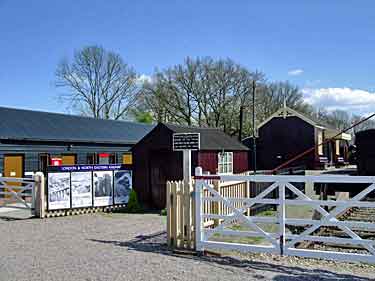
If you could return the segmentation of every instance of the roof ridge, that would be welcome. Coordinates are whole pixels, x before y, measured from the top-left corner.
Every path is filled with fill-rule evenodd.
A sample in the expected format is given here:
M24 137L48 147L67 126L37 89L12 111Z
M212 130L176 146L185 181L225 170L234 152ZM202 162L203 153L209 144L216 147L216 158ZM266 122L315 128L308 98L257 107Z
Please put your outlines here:
M213 130L218 130L224 132L221 128L215 127L206 127L192 126L177 124L172 123L168 123L160 122L160 123L165 125L166 126L174 126L184 128L192 129L196 129Z
M8 107L0 106L0 109L20 111L36 113L48 114L57 115L68 117L78 118L82 119L97 120L110 121L115 122L119 122L133 124L145 126L152 126L156 124L149 124L138 122L127 120L122 120L106 119L96 118L88 116L84 116L71 114L66 113L54 112L39 110L35 110L20 108Z

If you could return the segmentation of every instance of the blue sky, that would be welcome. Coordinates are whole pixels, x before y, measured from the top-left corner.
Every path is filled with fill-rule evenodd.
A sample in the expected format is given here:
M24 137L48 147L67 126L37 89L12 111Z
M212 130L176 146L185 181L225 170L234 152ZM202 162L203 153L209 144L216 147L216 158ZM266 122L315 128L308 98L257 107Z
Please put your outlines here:
M251 69L263 71L270 80L289 80L304 89L307 102L330 109L339 108L362 114L375 110L375 72L375 1L369 1L230 1L40 1L20 1L0 0L0 105L62 112L66 109L58 101L57 96L63 90L54 88L54 73L60 60L71 57L74 51L86 45L97 44L117 52L141 74L150 75L155 68L163 69L168 66L182 62L186 56L196 56L229 57Z

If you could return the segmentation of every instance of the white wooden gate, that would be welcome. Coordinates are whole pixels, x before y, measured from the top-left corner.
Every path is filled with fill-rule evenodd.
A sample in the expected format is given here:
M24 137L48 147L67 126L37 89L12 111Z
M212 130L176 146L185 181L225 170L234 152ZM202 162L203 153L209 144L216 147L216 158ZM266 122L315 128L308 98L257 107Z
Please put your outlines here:
M375 263L375 221L347 220L342 216L350 210L364 209L375 215L375 201L367 201L367 196L375 190L375 177L351 176L288 176L267 175L245 176L230 175L216 176L203 176L198 167L196 176L195 193L196 247L198 251L218 249L251 252L263 252L308 257ZM349 184L363 184L362 191L352 198L347 200L324 200L313 198L305 193L303 188L297 187L298 183L313 185L315 183L326 184L330 183ZM270 183L268 187L254 198L225 197L217 192L209 182L213 180L228 181L240 181ZM275 216L249 216L248 209L256 204L264 204L276 206ZM227 215L220 215L212 213L204 213L202 206L208 202L216 202L231 210ZM287 214L293 205L298 215L299 210L310 209L314 216L307 218L292 217ZM203 223L204 219L214 219L220 222L214 227L204 227ZM303 247L303 243L310 243L308 247ZM312 242L319 247L311 247ZM361 237L363 233L366 233L365 237ZM294 231L297 227L300 231ZM340 247L344 249L336 250Z
M32 214L34 214L35 206L35 180L27 178L12 178L0 177L0 208L21 209L26 209L30 210Z

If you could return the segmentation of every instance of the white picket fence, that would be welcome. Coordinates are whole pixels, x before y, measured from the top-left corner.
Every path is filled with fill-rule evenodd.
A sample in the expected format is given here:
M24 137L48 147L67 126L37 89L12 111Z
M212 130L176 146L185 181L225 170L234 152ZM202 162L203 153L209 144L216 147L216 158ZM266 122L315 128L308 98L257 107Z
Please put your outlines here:
M196 172L195 183L195 247L197 251L212 250L231 250L249 252L265 252L288 255L318 258L375 263L375 240L362 238L359 233L363 232L375 234L375 223L352 220L346 220L340 216L352 208L375 208L375 202L366 200L367 196L375 190L375 177L349 176L293 176L263 175L243 176L233 175L203 176L199 168ZM320 183L365 184L365 189L349 200L323 200L311 198L293 184L295 183ZM237 181L271 183L265 190L253 198L237 197L228 197L221 194L209 183L213 180L227 181L231 182ZM307 206L320 215L309 218L302 218L288 217L286 211L289 206ZM276 216L250 216L248 210L255 204L267 204L277 206ZM361 251L341 251L329 249L301 248L301 243L306 241L317 243L322 246L336 244L351 248L360 247ZM204 207L207 202L217 202L231 211L224 214L206 212ZM317 231L323 228L339 230L340 235L333 236ZM220 221L219 225L212 227L204 227L204 221L214 219ZM292 227L303 227L299 233L293 233L288 229ZM293 199L286 199L286 192L295 194ZM265 231L266 225L274 229L273 231ZM266 196L273 192L272 198Z

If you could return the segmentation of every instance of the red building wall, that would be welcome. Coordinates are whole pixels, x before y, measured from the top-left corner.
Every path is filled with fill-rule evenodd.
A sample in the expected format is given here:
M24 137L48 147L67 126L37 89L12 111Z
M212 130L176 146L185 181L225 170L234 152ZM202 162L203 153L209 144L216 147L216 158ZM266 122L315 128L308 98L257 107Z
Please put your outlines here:
M197 162L198 166L202 167L204 173L208 171L212 174L216 174L217 173L218 163L218 153L221 151L199 151L197 157ZM248 159L248 151L234 151L233 154L233 172L236 173L240 173L249 170Z
M233 172L236 173L241 173L249 170L250 169L249 165L248 156L248 152L246 151L242 151L238 152L234 152L233 155Z

